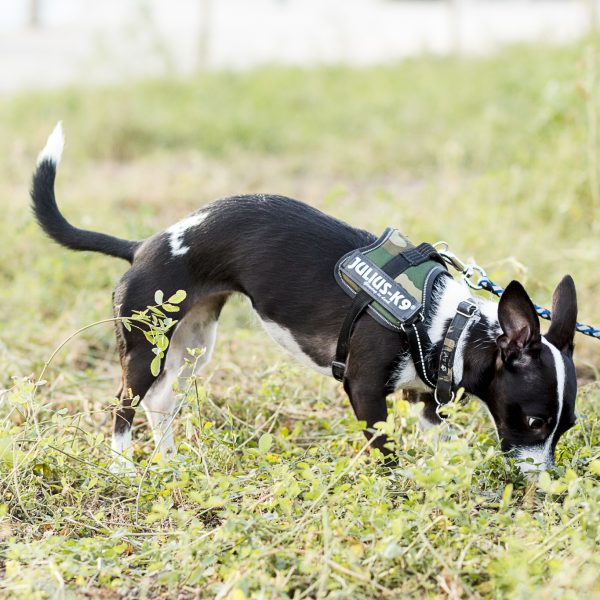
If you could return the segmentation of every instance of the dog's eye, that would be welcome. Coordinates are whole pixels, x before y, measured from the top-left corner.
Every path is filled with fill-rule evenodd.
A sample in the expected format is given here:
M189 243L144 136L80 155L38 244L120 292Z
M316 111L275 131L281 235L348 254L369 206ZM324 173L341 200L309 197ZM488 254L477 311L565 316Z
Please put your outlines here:
M545 422L544 419L537 417L527 417L527 424L530 428L535 430L540 429L544 426Z

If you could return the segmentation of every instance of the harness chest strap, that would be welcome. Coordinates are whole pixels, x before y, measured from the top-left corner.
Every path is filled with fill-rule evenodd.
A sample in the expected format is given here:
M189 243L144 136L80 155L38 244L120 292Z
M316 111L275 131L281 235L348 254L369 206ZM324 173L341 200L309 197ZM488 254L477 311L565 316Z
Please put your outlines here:
M478 319L478 308L476 304L473 300L469 299L459 303L455 314L449 326L444 339L440 353L437 380L434 393L434 398L439 407L451 402L455 396L453 388L453 371L454 361L459 340L469 322L474 318Z

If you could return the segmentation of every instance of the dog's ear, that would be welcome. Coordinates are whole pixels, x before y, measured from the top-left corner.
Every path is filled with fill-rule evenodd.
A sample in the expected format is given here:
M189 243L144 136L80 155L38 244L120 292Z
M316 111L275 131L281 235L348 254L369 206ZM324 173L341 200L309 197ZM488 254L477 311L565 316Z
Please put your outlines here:
M573 341L577 319L577 301L575 285L571 275L566 275L557 286L553 294L552 305L552 319L550 327L546 335L547 340L554 345L561 351L573 353Z
M521 357L525 350L533 350L539 347L541 340L539 319L533 304L522 285L517 281L512 281L507 287L501 297L498 309L498 317L503 334L498 338L497 343L502 353L503 362L510 363Z

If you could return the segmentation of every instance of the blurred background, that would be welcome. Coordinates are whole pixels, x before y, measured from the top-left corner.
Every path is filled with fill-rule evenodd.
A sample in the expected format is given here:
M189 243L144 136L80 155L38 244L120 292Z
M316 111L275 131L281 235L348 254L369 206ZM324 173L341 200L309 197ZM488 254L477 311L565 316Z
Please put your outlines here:
M133 76L188 75L204 69L249 69L266 64L322 65L339 64L364 65L386 63L423 53L444 54L463 52L473 54L488 53L508 44L539 41L569 43L596 28L597 0L179 0L175 3L164 0L105 0L3 0L0 16L0 90L55 86L73 82L90 83L122 81Z
M538 303L549 306L554 285L569 271L578 283L581 322L600 323L598 268L600 196L598 162L598 2L591 0L177 0L104 0L0 0L0 203L3 213L0 225L0 295L3 307L19 306L19 312L0 320L0 365L6 378L38 371L56 342L82 326L111 315L110 291L126 266L104 256L69 253L43 238L28 210L28 185L35 158L57 120L63 119L67 145L56 183L59 205L74 224L131 238L144 238L218 197L245 192L281 193L303 200L355 225L380 233L388 225L400 227L415 241L445 239L462 258L476 258L501 286L520 278ZM102 401L113 394L118 371L111 327L89 330L71 342L55 360L58 391L61 380L86 381L87 394ZM235 304L224 316L222 354L214 363L258 367L271 347L243 307ZM595 378L599 342L579 337L579 367L585 382ZM66 394L82 394L76 385Z

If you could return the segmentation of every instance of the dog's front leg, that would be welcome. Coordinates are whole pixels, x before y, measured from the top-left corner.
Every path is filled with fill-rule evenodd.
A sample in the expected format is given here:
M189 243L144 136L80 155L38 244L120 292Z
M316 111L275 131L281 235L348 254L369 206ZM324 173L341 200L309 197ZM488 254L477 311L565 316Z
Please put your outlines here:
M355 380L347 378L344 383L344 387L347 393L356 416L360 420L366 422L367 429L364 432L368 440L372 440L371 447L379 449L386 457L386 463L393 459L393 452L385 446L388 440L386 434L374 434L372 430L375 423L379 422L386 421L388 413L387 409L385 387L375 384L371 381L360 378Z
M372 448L378 448L386 457L386 464L393 466L396 462L396 454L386 446L389 440L383 433L373 434L373 426L378 422L385 422L388 415L386 396L394 391L393 382L394 367L402 350L399 334L384 329L368 316L364 316L359 321L352 336L344 382L344 388L349 398L354 411L358 419L366 422L365 436L370 440L375 436L372 442Z

